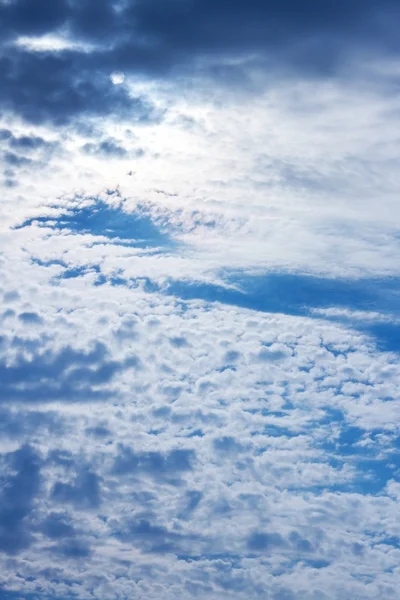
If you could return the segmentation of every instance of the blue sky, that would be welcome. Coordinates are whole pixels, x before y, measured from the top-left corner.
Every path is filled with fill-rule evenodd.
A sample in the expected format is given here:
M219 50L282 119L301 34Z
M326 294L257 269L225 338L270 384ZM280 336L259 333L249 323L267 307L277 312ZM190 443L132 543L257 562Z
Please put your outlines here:
M0 600L178 600L359 600L396 600L400 583L400 429L400 335L399 82L399 2L286 0L0 0Z

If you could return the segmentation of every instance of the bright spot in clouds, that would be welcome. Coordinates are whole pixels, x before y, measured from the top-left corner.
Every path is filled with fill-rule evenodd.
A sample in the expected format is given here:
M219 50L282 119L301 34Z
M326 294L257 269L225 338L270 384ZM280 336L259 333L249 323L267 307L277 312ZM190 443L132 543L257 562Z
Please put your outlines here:
M113 72L110 76L110 78L113 84L116 85L120 85L124 83L125 79L125 74L122 72Z

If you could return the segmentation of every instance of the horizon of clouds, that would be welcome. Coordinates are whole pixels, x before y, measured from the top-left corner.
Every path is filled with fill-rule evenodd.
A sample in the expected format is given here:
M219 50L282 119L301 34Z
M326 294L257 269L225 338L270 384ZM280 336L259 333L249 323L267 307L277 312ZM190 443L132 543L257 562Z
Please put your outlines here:
M0 188L1 194L0 249L0 597L8 600L127 599L185 599L358 600L395 598L400 581L399 475L400 229L398 155L399 7L393 0L358 2L182 0L100 0L95 7L87 0L0 0Z

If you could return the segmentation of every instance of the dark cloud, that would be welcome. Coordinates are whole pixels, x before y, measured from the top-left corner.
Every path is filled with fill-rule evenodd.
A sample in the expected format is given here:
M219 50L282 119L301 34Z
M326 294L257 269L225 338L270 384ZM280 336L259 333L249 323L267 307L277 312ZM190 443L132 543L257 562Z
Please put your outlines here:
M14 149L28 151L38 150L45 149L50 149L54 147L54 144L45 140L41 136L25 135L19 137L11 136L9 142L9 146Z
M107 437L112 435L112 434L111 430L104 426L100 425L93 427L89 427L85 430L87 434L88 434L95 437L96 438L102 438Z
M94 11L92 0L73 0L70 4L72 9L70 15L69 26L77 38L84 37L82 38L98 41L102 41L111 37L112 38L121 27L120 18L117 11L115 10L117 2L108 0L96 0L96 6Z
M87 558L91 553L90 547L85 540L73 539L69 539L61 544L56 548L57 552L66 558L79 559Z
M53 0L50 3L46 0L15 0L6 4L2 8L0 15L5 19L10 30L20 35L40 35L58 29L65 21L69 13L69 5L67 0Z
M7 178L3 180L3 186L7 188L13 188L18 186L19 185L17 181L12 179Z
M185 520L189 519L197 508L203 498L203 493L197 490L191 490L186 492L185 499L185 504L183 510L180 512L179 517L180 519Z
M46 433L58 436L64 433L64 423L61 416L55 412L51 412L11 410L1 407L0 410L0 435L14 439L22 438L26 439L28 436Z
M14 49L0 59L0 105L4 110L15 112L31 123L37 124L49 121L57 125L65 125L72 119L83 115L87 117L108 115L129 116L138 122L149 122L160 117L151 104L143 98L131 98L124 86L112 86L109 77L109 72L93 57L89 60L87 56L76 51L66 51L55 54L47 53L33 53L23 49Z
M129 359L122 363L108 359L108 350L103 344L97 343L94 348L85 352L66 347L55 353L50 350L40 351L40 342L33 342L31 351L35 352L30 359L20 354L14 364L9 364L4 359L0 359L0 397L2 402L15 401L34 403L57 401L89 401L104 399L107 395L104 390L94 390L92 386L100 386L109 383L116 374L122 370L135 365ZM15 348L27 349L28 341L20 340L14 340L12 344Z
M57 482L54 486L52 492L52 497L54 501L61 503L71 503L75 508L84 509L95 508L99 506L101 501L101 492L100 479L95 473L88 469L83 469L77 476L72 483Z
M39 531L44 534L47 538L56 543L49 549L53 553L55 552L65 558L76 559L87 558L91 553L90 547L86 540L82 538L82 533L75 528L69 515L64 513L56 512L50 512L46 518L39 527Z
M4 163L10 165L14 167L20 167L29 165L33 162L31 159L24 156L19 155L9 151L7 151L3 153L3 159Z
M239 443L232 436L226 436L221 438L215 439L213 442L213 446L216 451L226 454L235 454L243 450L243 446Z
M39 492L41 483L41 458L31 446L25 445L16 451L2 456L0 466L0 477L2 484L0 495L0 551L12 554L17 553L30 545L32 540L30 517L34 507L34 501Z
M121 522L120 527L114 531L114 536L125 542L131 542L143 552L154 553L178 553L182 552L183 548L192 546L194 541L199 540L199 536L191 535L185 535L180 532L175 532L170 530L163 526L156 525L144 518L139 520L130 520L126 522Z
M32 312L25 312L19 314L18 317L21 322L25 324L41 324L42 320L40 316L36 313Z
M9 303L17 301L20 297L20 293L15 290L13 291L12 291L4 293L3 300L4 302Z
M67 537L71 537L75 536L75 530L68 517L68 516L62 513L51 512L44 521L41 526L41 530L48 538L56 540L61 539Z
M161 479L173 484L178 484L180 479L176 479L187 471L191 471L195 455L194 450L188 449L175 449L166 453L156 452L135 452L130 448L121 444L119 448L119 453L115 460L113 468L113 474L118 475L148 475L157 479Z
M112 157L117 158L126 158L128 155L128 151L115 140L110 138L99 143L87 143L84 145L82 147L83 152L89 155L99 156L104 158L108 158Z
M261 552L275 550L284 546L285 546L285 541L279 533L275 533L253 532L249 537L247 541L247 546L250 551Z
M169 341L172 346L176 348L180 348L189 346L189 345L185 337L181 336L176 336L178 337L173 337L169 339Z
M66 450L54 449L49 452L47 459L49 463L53 463L59 466L62 466L66 468L73 468L75 464L75 460L73 455L70 451Z
M12 133L10 130L6 129L2 128L4 129L0 129L0 141L7 140L9 140L11 137L12 139Z
M125 86L113 86L108 77L113 70L122 70L128 73L156 76L166 76L180 69L208 63L220 79L241 81L236 68L224 63L226 58L252 56L273 66L322 74L331 73L338 65L348 63L348 59L361 48L369 52L392 53L399 50L396 21L399 17L398 0L360 0L346 1L286 0L190 0L183 2L175 0L128 0L122 3L109 0L88 1L60 0L16 0L0 5L0 34L5 42L0 63L0 106L18 113L31 122L51 121L62 125L75 117L110 114L130 114L141 120L153 120L154 109L142 99L131 100ZM61 27L77 43L86 44L86 50L71 50L36 52L9 43L19 36L33 36L59 32ZM92 44L88 52L87 44Z

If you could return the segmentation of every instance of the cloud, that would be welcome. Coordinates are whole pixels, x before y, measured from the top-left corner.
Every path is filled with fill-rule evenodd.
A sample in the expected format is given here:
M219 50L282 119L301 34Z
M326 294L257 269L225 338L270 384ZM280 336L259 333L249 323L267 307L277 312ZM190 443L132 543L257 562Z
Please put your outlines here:
M302 598L321 589L339 593L334 577L340 570L342 587L353 594L379 590L381 566L393 564L396 505L384 486L395 477L398 462L393 450L396 436L393 415L397 376L395 360L377 350L365 337L333 322L302 316L274 315L223 303L213 304L197 300L183 301L138 289L77 287L79 281L70 279L60 297L56 287L40 289L42 322L32 327L16 317L23 312L35 312L21 288L19 295L7 293L14 310L15 333L34 336L30 346L22 339L19 346L4 337L8 356L21 351L42 357L62 387L69 371L76 369L95 370L110 358L123 366L134 352L143 366L132 377L124 368L116 374L106 402L77 403L67 395L49 411L46 402L36 401L32 413L25 407L19 414L19 427L11 403L3 406L5 418L10 424L9 440L18 445L26 437L41 449L26 451L27 470L7 452L4 463L10 481L20 481L35 473L17 531L18 544L5 550L13 553L26 586L34 570L33 592L39 584L55 596L64 585L64 595L73 588L82 596L89 592L104 597L117 597L137 579L146 583L147 598L156 598L168 578L174 582L167 598L180 591L190 598L207 589L217 598L227 593L238 599L292 593ZM259 352L271 348L287 349L284 360L254 361ZM45 367L37 363L35 384L37 391L48 385ZM61 309L64 322L53 339L48 324ZM102 341L93 346L93 330L100 319ZM360 575L367 564L372 576L368 589ZM114 336L129 323L136 336ZM87 373L80 381L85 388L96 389ZM179 386L181 392L171 400L167 390ZM388 574L388 585L394 586L395 574ZM76 310L85 289L85 305ZM9 578L15 570L2 566ZM78 577L77 560L84 570ZM171 344L175 337L186 341ZM112 581L113 590L103 587Z
M170 451L165 454L158 452L142 452L136 453L129 447L122 446L119 450L119 453L115 460L113 467L113 473L117 475L129 475L142 474L167 481L173 484L180 481L175 479L187 471L192 470L195 453L192 449L175 449Z
M51 8L41 0L17 0L0 5L0 14L3 24L2 90L0 102L4 109L14 111L33 123L51 121L59 125L84 115L130 114L140 120L151 120L152 107L141 98L131 99L124 86L113 86L109 78L111 72L122 70L126 73L151 75L172 74L183 67L194 67L207 61L215 73L233 81L241 79L233 63L253 57L253 61L267 61L273 70L276 64L287 65L295 72L331 73L337 66L347 63L350 56L361 51L383 55L397 50L395 32L390 24L397 15L397 2L387 0L378 6L373 1L347 3L341 2L322 4L306 3L301 9L291 0L282 4L273 0L266 2L237 0L233 3L193 0L187 5L170 0L166 9L159 1L118 3L104 0L98 3L95 16L90 3L56 1ZM70 39L74 49L67 48L34 53L11 42L23 36L37 37L62 32ZM373 31L375 42L374 47L368 42Z
M247 542L249 550L259 552L270 551L277 548L282 547L286 544L285 543L281 535L276 533L264 533L256 532L251 534Z
M140 545L141 550L146 553L148 552L157 553L179 553L185 545L193 541L181 534L170 531L165 527L154 525L147 520L123 522L121 531L115 531L114 535L125 541L129 541Z
M3 15L7 20L8 25L10 26L12 31L27 34L42 34L49 30L56 29L64 23L68 13L68 3L64 0L56 0L50 7L44 0L33 0L33 3L26 0L16 0L18 1L3 4L1 8Z
M36 313L32 312L26 312L18 314L18 318L25 324L41 324L42 320L40 316Z
M47 432L47 434L59 436L64 433L64 420L55 412L50 411L46 412L29 410L28 411L16 410L12 408L7 408L3 406L0 410L0 427L1 435L5 438L17 439L29 438L35 435L43 434L43 432Z
M394 1L308 2L176 0L98 0L95 11L89 0L0 0L0 151L4 162L0 255L0 597L139 599L147 600L184 598L297 600L397 598L400 538L397 482L399 474L398 395L400 376L398 365L398 192L397 5ZM123 85L112 85L115 73L124 73Z
M58 513L52 512L47 516L45 520L42 524L42 529L46 536L50 538L55 540L60 539L67 537L74 537L76 533L75 528L71 525L70 520L67 515L65 515L62 513Z
M76 508L96 508L100 505L101 497L99 477L94 473L88 470L82 470L78 475L72 484L68 483L60 482L55 483L52 492L52 497L54 501L61 503L70 503Z
M1 129L0 130L0 139L1 141L8 140L11 138L12 138L12 133L10 130L3 128Z
M109 157L122 158L126 158L128 154L127 150L122 146L118 144L115 140L109 139L101 142L97 144L90 143L86 143L82 148L83 152L90 155L97 155L105 158Z
M52 123L57 126L63 126L83 115L90 117L112 115L124 116L139 122L150 122L159 118L152 104L145 98L131 97L126 89L121 86L113 86L106 74L98 71L96 75L92 77L90 65L82 63L82 55L76 51L53 55L49 53L42 55L21 49L16 49L1 58L1 66L3 85L0 92L0 104L5 111L10 111L20 116L31 124Z
M12 152L7 151L3 153L3 159L5 163L11 166L16 167L26 166L31 164L32 162L33 161L29 158L24 156L18 155Z
M20 353L14 365L7 364L4 359L0 362L1 384L1 402L19 401L25 403L37 403L63 401L75 402L82 401L93 401L107 397L107 391L101 387L110 382L117 373L125 368L129 368L130 362L123 364L113 360L107 359L107 349L98 342L93 349L86 352L67 347L53 353L48 349L42 352L38 351L30 358L25 358ZM41 323L36 316L33 322L31 317L23 319L23 323ZM93 389L99 385L100 389Z
M2 477L4 482L1 497L0 520L0 550L9 554L15 554L27 547L34 541L28 524L34 507L34 501L39 493L42 481L41 474L41 458L31 446L26 445L15 451L2 456Z
M54 145L54 144L45 140L39 136L34 136L24 135L19 137L10 136L9 145L10 147L18 150L31 151L45 149L51 149Z

